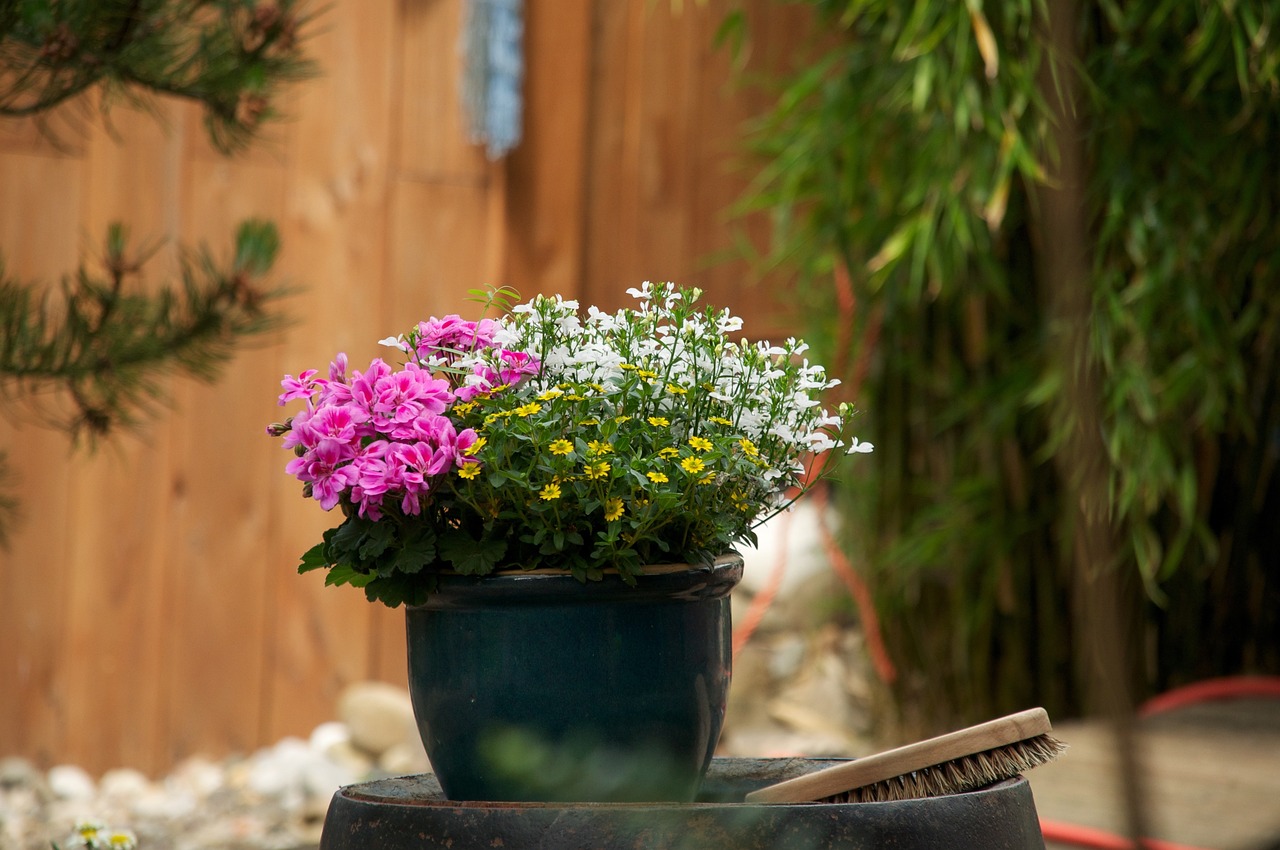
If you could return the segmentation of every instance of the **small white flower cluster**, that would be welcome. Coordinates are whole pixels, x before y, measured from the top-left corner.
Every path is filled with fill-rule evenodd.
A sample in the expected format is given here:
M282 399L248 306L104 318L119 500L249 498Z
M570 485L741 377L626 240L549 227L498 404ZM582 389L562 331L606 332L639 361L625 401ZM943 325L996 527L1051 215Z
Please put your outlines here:
M873 446L852 436L847 444L839 438L847 408L836 415L821 407L819 396L841 382L826 375L824 368L803 358L809 346L793 338L781 345L730 340L727 335L741 331L744 322L726 310L698 310L696 303L702 291L648 282L627 292L639 301L639 307L610 314L591 306L582 321L577 301L542 296L514 307L510 318L502 322L494 340L503 347L528 352L540 360L544 368L537 380L546 388L562 381L592 384L617 390L627 385L626 369L641 369L677 391L661 398L660 410L670 410L684 403L680 389L703 391L746 436L762 444L783 444L794 462L791 469L771 469L766 474L771 480L799 472L800 454L827 452L844 446L851 453L871 452ZM619 398L618 411L628 406Z

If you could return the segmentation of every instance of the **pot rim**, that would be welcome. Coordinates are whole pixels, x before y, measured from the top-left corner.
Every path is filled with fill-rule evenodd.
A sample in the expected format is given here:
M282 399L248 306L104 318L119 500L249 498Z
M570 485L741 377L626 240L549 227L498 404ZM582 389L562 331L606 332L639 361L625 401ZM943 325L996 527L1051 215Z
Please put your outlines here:
M661 564L644 566L635 586L623 582L616 569L606 569L603 580L580 582L569 570L545 569L527 570L507 569L481 576L444 572L437 574L437 587L422 605L406 607L408 611L480 607L489 605L532 604L560 605L609 601L641 601L671 599L693 601L726 597L741 579L744 563L742 555L731 551L717 556L711 564Z

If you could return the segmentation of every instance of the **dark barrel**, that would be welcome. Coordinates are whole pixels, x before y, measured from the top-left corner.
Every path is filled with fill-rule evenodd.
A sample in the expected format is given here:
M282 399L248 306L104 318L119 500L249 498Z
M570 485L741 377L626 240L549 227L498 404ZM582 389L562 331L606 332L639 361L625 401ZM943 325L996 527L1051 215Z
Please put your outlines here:
M319 850L403 850L495 848L554 848L558 850L758 850L869 850L888 847L903 850L1045 850L1029 783L1020 776L977 791L935 798L881 803L823 804L747 804L740 801L750 790L836 763L826 759L715 759L711 764L699 800L692 803L521 803L446 801L431 774L388 779L343 788L334 795L326 819Z

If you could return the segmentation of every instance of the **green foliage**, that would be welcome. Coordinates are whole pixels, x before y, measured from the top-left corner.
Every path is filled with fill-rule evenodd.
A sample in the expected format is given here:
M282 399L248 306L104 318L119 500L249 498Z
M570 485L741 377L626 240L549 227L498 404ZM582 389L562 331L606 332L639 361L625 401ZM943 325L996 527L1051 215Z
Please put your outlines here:
M1046 233L1037 202L1056 163L1058 140L1049 107L1064 69L1053 61L1044 37L1048 4L869 0L813 1L828 46L819 62L791 79L753 137L766 164L746 206L772 211L777 242L769 258L801 272L818 354L847 382L857 383L859 363L870 365L861 391L878 447L865 478L853 484L858 547L869 562L894 653L909 672L898 690L903 712L934 726L1039 702L1064 713L1080 707L1072 682L1071 577L1074 557L1066 483L1055 459L1077 419L1064 402L1042 266ZM1275 612L1280 596L1272 533L1258 519L1277 506L1277 331L1280 320L1280 244L1274 226L1280 206L1280 48L1277 4L1151 0L1085 5L1074 23L1080 44L1092 294L1091 357L1099 375L1116 564L1136 590L1124 603L1133 616L1159 623L1161 647L1204 620L1231 622L1260 636L1218 659L1218 672L1276 657L1277 616L1247 605L1231 617L1206 613L1216 602L1168 597L1209 578L1224 586L1248 579ZM1183 677L1196 661L1161 650L1159 667L1133 671L1149 688ZM945 699L917 702L920 681ZM1245 507L1232 493L1254 494Z
M308 407L290 421L270 428L297 456L288 469L324 507L340 506L345 519L302 558L300 572L329 567L327 583L363 586L368 598L392 605L421 602L439 571L481 576L500 568L568 570L581 581L598 580L609 569L633 583L645 565L712 562L716 556L754 540L753 527L791 502L816 480L811 454L837 448L844 421L821 410L814 396L829 388L823 369L801 360L802 343L776 347L733 342L725 336L741 326L728 312L697 307L698 292L662 284L637 292L641 306L609 315L593 309L581 317L577 303L543 297L513 308L511 316L483 325L452 317L426 322L396 341L409 362L397 375L378 362L347 379L344 364L336 361L327 381L310 372L284 379L285 400L306 397ZM436 408L413 400L437 392Z
M239 225L232 260L223 265L206 249L183 257L180 285L164 285L145 293L130 282L140 276L148 254L131 252L123 226L113 225L109 231L100 275L83 266L74 277L63 280L59 298L37 285L18 282L0 274L0 381L9 396L38 404L40 421L61 427L77 437L99 438L120 426L130 426L165 397L165 378L177 371L211 381L231 355L234 341L278 327L279 317L266 309L280 293L261 287L278 251L278 235L272 223L251 220Z
M146 106L148 97L160 93L198 101L204 107L206 126L215 145L225 152L241 149L253 138L263 122L277 115L275 104L281 84L312 74L312 66L299 50L298 32L307 23L296 0L0 0L0 116L36 116L99 85L103 90L102 108L119 99Z

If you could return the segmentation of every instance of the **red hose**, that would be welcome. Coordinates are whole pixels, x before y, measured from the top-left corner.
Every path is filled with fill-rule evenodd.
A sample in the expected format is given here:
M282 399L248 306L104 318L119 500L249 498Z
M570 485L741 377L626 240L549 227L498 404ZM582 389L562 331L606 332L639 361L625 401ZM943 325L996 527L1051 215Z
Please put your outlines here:
M1061 843L1101 850L1134 850L1134 844L1128 839L1102 830L1040 818L1040 826L1043 837L1047 842ZM1142 850L1203 850L1205 849L1151 838L1142 838L1141 843Z
M1146 717L1194 704L1209 701L1261 697L1280 698L1280 676L1236 676L1204 680L1166 692L1147 701L1138 709L1138 716Z
M736 660L741 650L750 639L774 600L780 588L787 563L787 551L789 544L791 520L792 515L789 511L781 514L776 560L769 578L758 594L753 598L739 625L734 628L732 638L732 658Z

